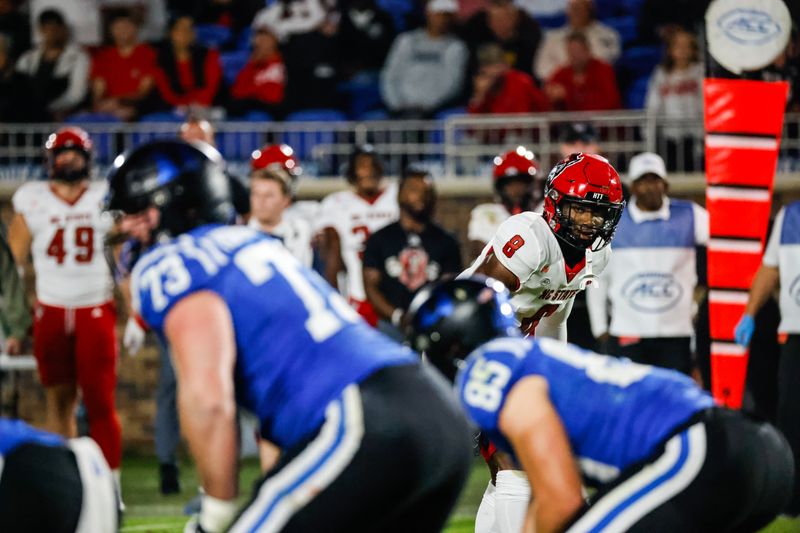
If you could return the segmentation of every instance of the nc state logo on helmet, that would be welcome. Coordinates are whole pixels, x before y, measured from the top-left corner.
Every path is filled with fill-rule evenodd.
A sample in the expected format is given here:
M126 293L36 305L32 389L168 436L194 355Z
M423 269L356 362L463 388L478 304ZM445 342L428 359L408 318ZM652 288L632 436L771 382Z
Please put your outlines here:
M597 251L609 244L615 231L624 206L624 202L620 177L609 161L600 155L585 153L573 153L556 164L548 176L545 189L544 216L555 236L572 247Z
M45 144L46 161L48 176L51 179L70 182L88 178L93 146L92 140L86 131L78 127L64 127L51 134ZM76 161L59 162L57 156L66 150L75 150L83 156L84 161L80 163Z
M521 179L532 183L538 172L539 166L537 161L533 152L522 146L518 146L517 148L495 157L493 161L493 176L495 189L499 191L506 182L511 179Z

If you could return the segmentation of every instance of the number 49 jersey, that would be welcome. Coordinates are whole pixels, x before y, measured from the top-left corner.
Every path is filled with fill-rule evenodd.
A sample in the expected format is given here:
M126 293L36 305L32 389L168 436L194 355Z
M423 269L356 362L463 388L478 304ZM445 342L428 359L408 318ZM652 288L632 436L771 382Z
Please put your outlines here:
M608 263L611 252L609 246L591 254L592 264L590 270L585 260L571 269L567 266L557 239L541 215L533 212L525 212L511 217L502 223L479 257L460 276L471 276L483 262L488 254L492 253L498 261L516 276L519 282L518 288L512 292L511 302L524 333L532 334L541 319L562 312L564 322L569 314L567 308L585 283L601 273Z
M111 218L103 214L102 206L107 190L106 181L90 183L86 191L72 204L65 202L53 193L48 182L38 181L25 183L17 190L12 199L13 210L23 217L32 237L31 248L36 279L36 295L38 300L44 304L61 307L88 307L105 303L112 298L113 283L103 249L105 236L112 223Z
M599 355L552 339L527 339L507 337L490 341L471 354L457 380L457 387L460 398L470 417L497 447L513 454L510 444L498 430L498 419L508 393L518 381L529 375L545 377L549 385L549 397L565 428L572 451L587 482L604 483L613 480L625 468L652 455L661 443L698 412L714 405L713 399L686 376L677 372L633 363L629 360Z
M229 308L234 328L237 353L235 380L237 401L260 419L262 436L283 448L291 447L316 430L323 421L326 406L350 384L358 383L380 368L411 363L417 359L414 354L371 328L316 273L300 264L278 240L247 227L210 225L198 228L168 243L156 246L138 261L132 273L133 304L144 320L162 336L165 317L176 302L197 291L211 291L220 296Z

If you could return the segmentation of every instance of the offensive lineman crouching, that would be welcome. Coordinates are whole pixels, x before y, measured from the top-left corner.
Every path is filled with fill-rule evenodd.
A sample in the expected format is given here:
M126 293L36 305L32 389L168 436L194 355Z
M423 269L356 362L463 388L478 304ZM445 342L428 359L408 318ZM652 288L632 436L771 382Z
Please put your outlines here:
M410 340L415 347L456 384L459 399L475 424L501 449L514 455L529 479L533 495L524 530L528 532L661 532L756 531L770 522L782 509L791 494L793 459L784 437L768 423L755 422L742 414L719 407L691 379L679 373L599 355L550 339L523 339L516 328L508 294L499 281L477 277L446 282L422 290L411 304ZM598 490L585 504L581 492L581 480Z
M468 425L436 374L422 366L412 352L374 331L314 272L300 264L278 240L251 228L225 225L233 213L221 155L208 145L192 145L178 141L160 141L143 145L119 160L110 178L109 209L120 212L133 237L153 246L138 261L132 275L133 304L147 323L170 343L178 386L178 405L182 427L206 491L196 529L211 533L224 530L233 519L230 531L330 531L439 532L456 500L469 468ZM236 517L238 438L235 419L237 402L258 417L262 438L282 448L278 464L261 480L249 505Z

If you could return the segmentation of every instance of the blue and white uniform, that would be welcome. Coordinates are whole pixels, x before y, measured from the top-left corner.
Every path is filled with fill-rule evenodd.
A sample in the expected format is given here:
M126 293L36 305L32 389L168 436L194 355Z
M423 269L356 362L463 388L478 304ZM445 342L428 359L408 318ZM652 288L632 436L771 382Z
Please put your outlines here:
M2 458L8 455L21 445L33 443L48 446L62 446L66 445L66 440L57 435L36 429L21 421L8 419L0 418L0 472L2 472Z
M134 306L149 325L163 337L164 319L176 302L197 291L215 292L228 304L234 327L237 352L235 375L237 401L259 418L263 437L283 448L292 447L315 432L323 422L327 405L340 397L347 386L361 381L377 370L388 366L410 364L416 359L411 351L388 340L360 320L344 301L314 272L302 266L278 241L251 228L232 226L202 226L168 243L154 247L137 262L132 278Z

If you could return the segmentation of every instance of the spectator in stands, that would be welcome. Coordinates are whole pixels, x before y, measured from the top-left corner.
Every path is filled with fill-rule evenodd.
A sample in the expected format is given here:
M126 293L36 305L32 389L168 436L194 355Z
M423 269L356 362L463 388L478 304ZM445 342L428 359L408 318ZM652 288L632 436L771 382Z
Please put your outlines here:
M184 2L186 11L193 13L195 21L199 24L211 24L230 28L233 34L238 34L249 27L253 21L255 16L265 5L264 0L195 0Z
M381 70L396 34L393 20L390 14L378 6L374 0L351 0L344 5L338 32L342 64L341 68L343 77L347 79L360 72L376 73Z
M14 257L4 236L0 233L0 324L5 340L1 352L11 355L21 354L23 341L27 338L32 321L32 315L27 302L24 283L20 279Z
M101 26L101 1L97 0L28 0L28 11L30 15L30 26L36 29L41 14L46 11L57 10L65 22L65 26L71 29L73 42L81 46L95 47L102 44ZM34 35L34 41L37 45L44 36L40 33Z
M541 17L555 17L563 15L566 11L567 7L567 0L517 0L516 4L532 17L536 18Z
M461 92L468 55L467 46L451 32L452 19L458 8L457 0L430 0L426 7L426 27L401 34L392 46L381 77L381 88L384 100L393 114L400 117L415 118L430 116L440 109L452 105Z
M609 64L613 64L621 54L621 43L619 34L613 29L595 20L594 15L594 8L592 0L569 0L567 6L567 26L548 32L536 58L535 65L535 74L541 80L547 80L568 60L567 49L567 42L570 36L577 32L585 35L591 55Z
M280 41L284 42L294 35L301 35L318 30L326 21L328 12L322 0L276 0L256 14L253 20L253 27L269 26L275 30Z
M712 0L644 0L638 12L638 33L640 41L644 43L662 44L667 42L674 31L681 29L695 33L701 30L705 12ZM786 4L791 5L792 1Z
M208 107L213 105L217 96L222 78L222 72L218 51L197 44L193 20L190 16L179 14L171 19L169 25L169 37L157 50L157 68L155 72L156 85L162 100L170 106L182 108L187 106Z
M472 69L474 69L477 58L477 51L480 46L487 43L495 43L501 46L505 52L507 62L515 69L533 75L532 69L533 61L541 40L541 31L536 21L523 11L519 9L513 0L490 0L484 9L471 17L462 27L461 36L470 47Z
M452 235L433 221L436 197L433 182L430 175L422 169L412 168L405 172L400 184L398 194L400 217L398 221L388 225L371 235L367 241L363 261L363 281L367 297L379 318L378 328L395 339L402 340L404 336L401 328L402 319L416 291L427 283L439 280L446 275L457 275L462 269L459 243Z
M77 45L71 42L69 29L61 12L53 8L41 12L38 18L38 29L42 37L41 44L23 54L17 62L16 69L30 78L34 101L41 104L54 120L59 120L79 107L87 97L90 62L89 56Z
M559 148L561 158L566 157L573 153L580 153L584 152L598 154L602 153L598 143L598 136L596 130L590 123L571 122L564 125L559 132L559 139L560 143Z
M575 32L568 37L566 43L568 63L553 74L545 86L545 92L556 108L569 111L612 110L621 108L620 97L613 68L608 64L592 57L586 34Z
M702 87L704 75L704 65L700 62L697 42L695 36L683 30L675 30L669 38L666 53L662 64L656 68L649 84L646 100L647 112L662 118L660 132L666 142L666 157L668 169L690 171L695 170L695 151L702 133L703 100Z
M473 79L473 92L468 107L469 113L529 113L546 111L551 108L549 100L537 86L532 77L524 72L511 68L505 60L503 49L498 45L491 42L482 46L477 52L478 70Z
M29 78L15 70L13 60L10 56L10 42L6 35L0 33L0 123L14 123L47 119L44 115L40 115L41 110L35 107L31 98L31 83Z
M121 9L110 16L110 32L114 44L101 50L94 58L91 72L93 103L94 111L112 114L123 120L130 120L139 114L140 110L154 87L155 51L149 46L138 41L138 27L129 10Z
M142 42L154 43L163 39L167 27L168 15L166 0L100 0L101 6L101 17L103 22L102 26L107 34L110 20L121 8L129 11L138 27L138 37ZM107 35L103 38L108 42L112 36Z
M247 63L237 76L231 90L231 100L229 110L234 115L240 115L250 111L266 111L274 117L280 117L283 113L282 107L286 82L286 70L283 59L278 47L278 39L273 29L262 22L262 26L253 27L252 42L252 53Z
M19 11L20 0L0 0L0 34L6 37L8 41L7 47L8 49L7 53L11 61L15 61L22 53L30 48L31 44L31 26L28 17Z

